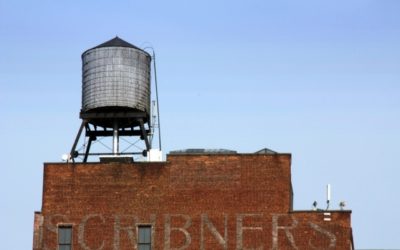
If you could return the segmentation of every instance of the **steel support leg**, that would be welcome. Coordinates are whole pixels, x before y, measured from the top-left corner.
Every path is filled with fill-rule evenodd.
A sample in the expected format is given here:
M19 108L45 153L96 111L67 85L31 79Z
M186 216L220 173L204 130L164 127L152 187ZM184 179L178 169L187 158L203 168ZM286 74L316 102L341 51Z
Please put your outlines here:
M75 152L76 147L82 132L84 127L86 126L87 122L84 120L83 120L78 132L78 133L75 140L69 155L70 159L68 159L68 162L71 158L72 162L75 162L74 158Z
M144 127L144 124L142 119L139 119L141 133L146 145L147 151L151 150L150 149L150 144L148 138L147 133Z
M91 136L89 136L88 144L86 150L85 155L83 161L83 163L86 163L87 161L90 150L91 144L93 140L93 137Z

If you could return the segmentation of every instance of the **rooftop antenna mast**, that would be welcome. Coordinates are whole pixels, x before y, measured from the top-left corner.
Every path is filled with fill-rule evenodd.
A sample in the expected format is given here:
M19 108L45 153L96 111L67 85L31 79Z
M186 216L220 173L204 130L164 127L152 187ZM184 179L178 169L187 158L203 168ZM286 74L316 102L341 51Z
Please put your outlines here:
M153 61L154 79L155 88L156 96L155 105L153 101L152 112L152 118L151 131L152 129L151 142L153 139L154 133L154 129L157 128L158 130L158 146L160 151L162 151L161 134L160 115L159 108L158 87L157 75L156 62L156 55L154 50L153 47L149 46L144 48L144 50L149 49L151 50L152 57Z
M327 184L326 189L327 206L326 210L330 209L329 208L331 197L331 185L329 184Z

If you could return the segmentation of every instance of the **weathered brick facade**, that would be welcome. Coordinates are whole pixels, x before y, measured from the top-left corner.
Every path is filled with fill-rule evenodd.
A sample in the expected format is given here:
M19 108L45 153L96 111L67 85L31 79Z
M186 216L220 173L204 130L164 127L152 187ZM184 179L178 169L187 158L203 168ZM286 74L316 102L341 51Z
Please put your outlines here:
M152 225L152 249L273 249L352 249L352 237L350 217L350 211L293 211L290 163L292 157L288 154L216 154L184 155L169 155L166 162L156 163L141 162L129 163L46 163L44 167L43 200L41 213L35 213L34 238L34 249L49 250L57 250L57 227L61 225L71 225L73 249L98 250L137 249L137 225Z

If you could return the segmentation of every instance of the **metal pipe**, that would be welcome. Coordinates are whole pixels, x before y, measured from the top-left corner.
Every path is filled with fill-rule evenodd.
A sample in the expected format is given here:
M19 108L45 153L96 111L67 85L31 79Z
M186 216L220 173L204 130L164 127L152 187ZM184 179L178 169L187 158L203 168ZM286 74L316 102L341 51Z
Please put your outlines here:
M113 132L113 154L116 155L118 154L119 150L119 140L118 129L118 125L117 121L114 121Z
M155 80L156 96L157 112L158 126L159 144L159 148L160 152L162 150L161 145L161 132L160 117L159 106L158 89L157 77L156 64L156 56L154 50L153 51L153 55L154 61L153 59L154 75Z
M144 153L142 152L122 152L124 153L119 153L119 155L141 155ZM110 155L115 155L112 153L89 153L88 156L95 156ZM80 153L77 155L81 156L85 156L85 154L84 153Z

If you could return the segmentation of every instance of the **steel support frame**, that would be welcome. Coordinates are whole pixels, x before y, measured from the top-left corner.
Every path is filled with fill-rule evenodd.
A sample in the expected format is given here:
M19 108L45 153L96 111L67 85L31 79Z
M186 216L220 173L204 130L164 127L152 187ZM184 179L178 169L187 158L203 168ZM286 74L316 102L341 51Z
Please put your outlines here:
M100 127L94 125L94 130L91 129L87 120L82 120L82 122L70 152L70 155L68 161L75 163L75 158L80 155L84 157L83 159L83 163L86 163L88 159L88 156L109 155L125 155L131 154L135 155L142 154L142 152L135 152L125 153L127 152L121 153L119 152L115 154L115 152L109 153L90 153L91 146L92 142L96 140L98 136L99 137L108 137L115 136L115 130L107 130L106 128ZM145 141L146 149L148 152L151 148L151 146L148 137L151 130L145 129L143 119L138 118L139 126L139 130L136 130L132 127L128 129L124 128L119 128L117 137L124 136L140 136L141 139ZM88 143L84 154L79 154L76 150L76 148L84 128L85 128L85 137L88 137Z

